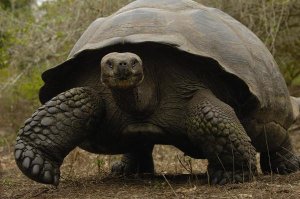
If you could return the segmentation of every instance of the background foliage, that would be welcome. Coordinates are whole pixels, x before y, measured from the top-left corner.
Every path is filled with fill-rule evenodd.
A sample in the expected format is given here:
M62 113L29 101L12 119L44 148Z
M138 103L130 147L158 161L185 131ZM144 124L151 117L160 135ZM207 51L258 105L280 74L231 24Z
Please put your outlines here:
M0 136L2 131L11 132L16 130L25 118L29 116L36 107L39 106L38 95L38 90L42 83L40 75L43 71L63 61L67 56L72 47L88 25L96 18L108 15L133 0L57 0L47 1L38 7L35 0L0 0L0 121ZM287 83L293 95L300 95L295 88L300 82L300 0L197 0L206 5L219 8L240 21L257 34L270 50L274 56L281 70L285 77Z

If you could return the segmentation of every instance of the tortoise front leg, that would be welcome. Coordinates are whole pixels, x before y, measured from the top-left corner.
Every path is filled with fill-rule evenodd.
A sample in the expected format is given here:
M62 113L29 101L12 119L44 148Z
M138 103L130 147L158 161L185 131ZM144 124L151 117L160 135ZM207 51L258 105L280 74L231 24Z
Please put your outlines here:
M233 109L228 105L217 99L209 90L203 89L195 94L189 105L186 123L189 137L196 149L198 148L204 152L209 162L208 171L211 184L224 184L230 182L242 182L250 180L256 171L256 167L255 148L251 145L251 141L237 117Z
M24 174L35 181L47 184L51 184L58 185L60 176L59 168L67 154L77 146L91 133L95 130L95 124L102 114L102 104L98 94L93 89L85 87L80 88L75 88L60 94L49 101L39 108L32 116L32 117L25 121L25 125L19 131L15 148L15 157L17 165Z

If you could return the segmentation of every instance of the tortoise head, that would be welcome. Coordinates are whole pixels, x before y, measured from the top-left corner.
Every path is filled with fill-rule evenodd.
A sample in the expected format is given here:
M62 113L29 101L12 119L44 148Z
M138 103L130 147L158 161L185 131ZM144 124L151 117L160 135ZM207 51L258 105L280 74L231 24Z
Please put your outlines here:
M127 52L125 53L112 52L104 56L101 61L101 80L103 84L112 89L125 89L132 88L136 87L143 81L144 77L142 62L141 58L137 54Z

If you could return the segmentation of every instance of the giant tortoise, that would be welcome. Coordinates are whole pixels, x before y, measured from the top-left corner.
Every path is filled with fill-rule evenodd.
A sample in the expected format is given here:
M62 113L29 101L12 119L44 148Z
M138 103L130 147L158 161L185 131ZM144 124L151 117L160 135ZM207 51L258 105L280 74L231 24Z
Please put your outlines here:
M154 172L152 151L155 144L173 145L192 158L208 159L208 175L211 183L218 184L251 180L257 172L256 159L256 152L260 152L260 164L263 172L285 174L299 170L300 162L293 149L287 130L299 114L299 99L290 97L286 84L271 54L262 42L246 27L228 15L217 9L206 7L190 0L136 0L110 16L95 20L87 29L76 43L67 60L61 64L44 72L42 76L45 83L40 90L39 96L42 106L28 119L20 130L16 139L15 154L16 163L22 172L31 179L42 183L58 185L60 176L60 167L66 155L77 146L89 152L100 154L123 154L122 160L112 165L112 173L123 175Z

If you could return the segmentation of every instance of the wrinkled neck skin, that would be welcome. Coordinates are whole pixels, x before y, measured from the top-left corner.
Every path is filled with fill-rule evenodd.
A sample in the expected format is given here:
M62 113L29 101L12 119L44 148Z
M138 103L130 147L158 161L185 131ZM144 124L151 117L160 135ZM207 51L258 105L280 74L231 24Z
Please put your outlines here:
M141 84L136 87L127 89L111 89L112 94L118 107L123 111L129 114L131 114L135 117L145 117L152 113L154 110L158 100L157 92L157 88L155 83L153 79L145 76L145 78Z

